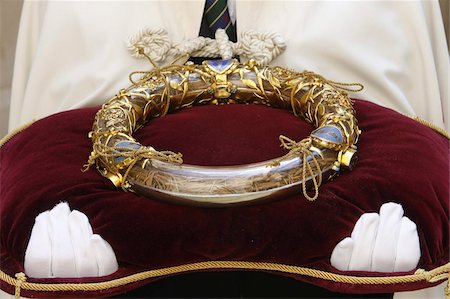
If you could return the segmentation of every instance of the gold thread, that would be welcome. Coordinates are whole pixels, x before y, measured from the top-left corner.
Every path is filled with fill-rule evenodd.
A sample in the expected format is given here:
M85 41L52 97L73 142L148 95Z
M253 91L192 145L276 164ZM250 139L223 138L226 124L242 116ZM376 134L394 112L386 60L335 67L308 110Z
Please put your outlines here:
M407 116L409 117L425 126L426 126L438 133L442 135L448 139L450 139L450 134L444 129L438 126L433 123L418 116Z
M20 133L26 129L30 126L36 121L34 120L18 127L0 139L0 148L4 145L16 135Z
M366 277L338 274L319 270L296 266L274 263L240 261L206 261L146 271L120 278L102 282L92 283L64 283L56 284L34 283L26 282L25 279L14 279L2 271L0 271L0 279L8 284L25 290L45 292L66 291L99 291L118 287L147 279L195 271L217 269L238 269L268 271L293 274L321 279L338 283L357 285L384 285L406 283L411 283L423 281L434 283L443 280L449 277L441 275L450 273L450 262L444 265L428 271L420 269L413 274L394 276L372 276Z

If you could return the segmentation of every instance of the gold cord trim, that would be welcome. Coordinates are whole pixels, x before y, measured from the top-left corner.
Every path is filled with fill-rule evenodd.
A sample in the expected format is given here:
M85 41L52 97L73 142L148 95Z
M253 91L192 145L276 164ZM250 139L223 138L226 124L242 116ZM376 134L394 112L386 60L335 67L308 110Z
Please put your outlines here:
M15 298L20 298L20 294L21 286L25 281L26 283L26 277L24 273L20 272L15 274L16 279L15 294Z
M446 274L448 274L447 286L444 288L444 292L446 297L444 298L449 299L450 299L450 272Z
M406 283L411 283L423 281L430 283L434 283L446 280L450 272L450 262L444 265L428 271L419 268L414 274L395 276L382 277L364 276L366 277L337 274L314 269L275 263L236 261L208 261L151 270L104 282L90 283L63 283L57 284L35 283L26 282L26 276L22 273L16 274L17 280L11 277L2 271L0 271L0 279L16 288L16 294L20 293L20 289L43 292L66 291L100 291L118 287L147 279L194 271L216 269L240 269L251 270L272 271L293 274L321 279L338 283L358 285L382 285Z
M0 140L0 148L10 140L16 135L20 133L26 129L34 123L35 122L34 120L32 121L21 126L20 126L9 133L2 138Z
M423 125L428 127L438 133L442 135L448 139L450 139L450 134L444 129L438 126L433 123L418 116L407 116L422 124Z

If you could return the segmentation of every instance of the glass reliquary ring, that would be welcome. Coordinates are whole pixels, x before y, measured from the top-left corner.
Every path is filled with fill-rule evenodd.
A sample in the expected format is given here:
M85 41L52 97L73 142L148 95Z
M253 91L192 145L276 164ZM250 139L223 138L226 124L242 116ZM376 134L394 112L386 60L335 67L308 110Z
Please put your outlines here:
M320 184L345 168L352 168L356 160L356 145L360 133L352 103L346 93L353 84L346 84L330 81L317 74L308 71L298 72L279 67L260 66L251 60L242 64L235 60L209 60L198 66L189 62L183 65L172 65L147 72L136 82L130 75L132 86L123 90L103 105L96 115L92 130L89 135L93 143L93 149L87 165L96 165L101 174L111 180L115 186L147 196L182 203L209 206L224 206L247 203L284 194L293 190L302 190L308 201L317 199ZM306 138L298 142L280 135L281 144L289 151L285 156L258 163L228 167L209 167L182 164L182 154L166 151L159 151L150 146L144 146L133 138L133 133L151 119L182 108L205 104L227 104L232 103L261 104L287 109L314 125L316 129Z

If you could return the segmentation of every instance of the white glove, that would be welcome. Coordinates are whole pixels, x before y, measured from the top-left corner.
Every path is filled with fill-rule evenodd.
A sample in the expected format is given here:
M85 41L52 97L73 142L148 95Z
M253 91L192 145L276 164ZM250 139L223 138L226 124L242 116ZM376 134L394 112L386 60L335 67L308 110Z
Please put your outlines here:
M331 265L339 270L348 271L402 272L415 269L419 261L421 254L418 234L416 225L408 218L403 216L404 212L400 204L392 203L386 203L381 206L379 214L375 213L367 213L362 215L356 223L351 236L344 239L337 244L331 255Z
M114 272L118 269L118 264L113 250L109 244L98 235L93 233L92 228L86 215L80 212L75 210L71 212L68 203L60 203L51 210L43 212L37 216L32 230L31 235L25 255L25 273L30 277L41 278L64 277L87 277L102 276L110 274Z

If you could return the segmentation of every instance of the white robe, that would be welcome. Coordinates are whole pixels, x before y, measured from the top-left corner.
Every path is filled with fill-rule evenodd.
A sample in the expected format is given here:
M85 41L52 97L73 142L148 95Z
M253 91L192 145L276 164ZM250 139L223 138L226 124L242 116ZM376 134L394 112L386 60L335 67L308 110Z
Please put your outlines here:
M448 85L449 59L438 1L237 1L236 5L238 34L249 29L282 33L287 42L287 51L270 63L300 70L307 69L318 73L329 79L344 82L359 82L365 85L364 91L350 96L368 100L408 115L418 115L449 130ZM132 58L124 45L127 38L145 27L162 27L168 31L171 39L176 42L198 36L204 1L148 1L142 2L116 1L33 1L25 2L18 39L15 69L13 81L9 129L60 111L100 104L115 94L119 89L129 86L128 75L131 71L150 69L148 61Z

